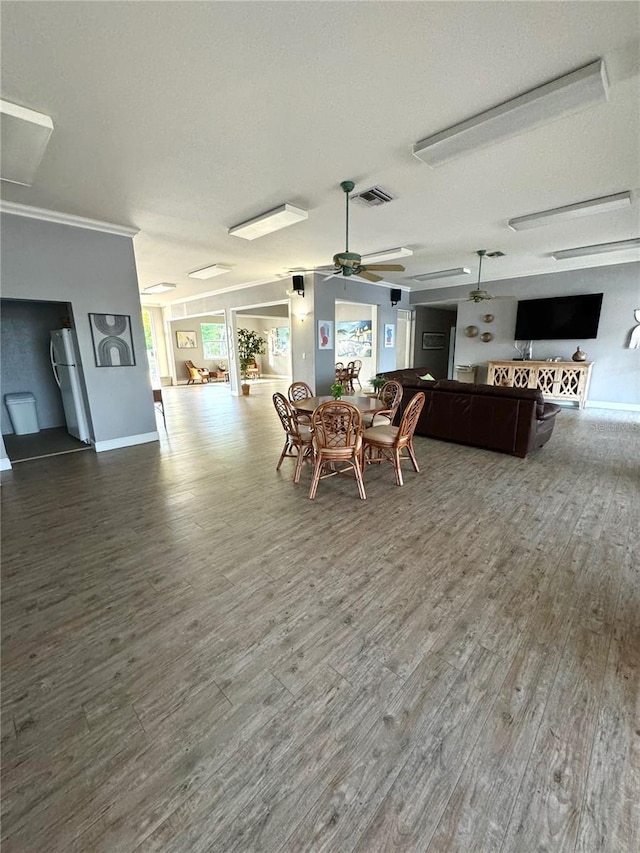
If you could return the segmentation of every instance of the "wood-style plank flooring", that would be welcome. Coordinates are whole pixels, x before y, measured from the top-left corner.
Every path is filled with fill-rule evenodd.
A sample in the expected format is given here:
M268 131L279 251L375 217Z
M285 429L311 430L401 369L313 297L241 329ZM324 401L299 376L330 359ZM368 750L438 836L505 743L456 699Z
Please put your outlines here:
M23 463L3 475L2 648L2 853L185 853L247 851L355 851L635 853L640 849L640 423L636 414L562 410L550 443L526 460L421 438L415 443L422 473L406 472L404 488L396 487L391 465L366 470L367 501L359 501L353 480L338 477L321 482L316 501L308 501L310 466L294 487L292 459L274 471L284 437L271 402L277 382L255 385L249 398L231 398L225 385L164 389L168 434L158 420L162 442L100 454L82 453Z

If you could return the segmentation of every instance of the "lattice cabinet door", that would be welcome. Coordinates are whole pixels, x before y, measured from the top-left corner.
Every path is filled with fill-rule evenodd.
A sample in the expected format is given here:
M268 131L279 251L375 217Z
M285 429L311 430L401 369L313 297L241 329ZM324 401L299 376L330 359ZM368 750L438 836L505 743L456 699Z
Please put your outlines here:
M558 385L560 371L555 365L552 367L542 366L537 369L537 389L541 391L544 396L552 397L556 395L556 389Z
M558 380L554 394L557 398L564 398L574 400L580 398L584 389L586 374L583 370L578 370L574 368L560 368L558 371Z
M490 365L488 379L488 383L497 386L511 386L513 383L513 367L508 365Z
M518 365L513 368L513 374L512 387L521 388L525 389L530 388L531 368L528 366L522 366Z

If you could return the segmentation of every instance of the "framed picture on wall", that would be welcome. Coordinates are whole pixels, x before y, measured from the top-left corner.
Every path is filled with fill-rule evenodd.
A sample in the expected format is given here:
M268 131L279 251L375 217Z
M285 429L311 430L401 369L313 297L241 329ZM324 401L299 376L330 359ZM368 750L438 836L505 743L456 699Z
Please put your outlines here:
M372 334L371 321L366 320L362 321L337 321L336 327L337 357L346 361L372 357Z
M443 350L445 346L445 333L434 333L424 332L422 335L422 350Z
M88 313L96 367L111 367L132 366L136 364L133 345L130 315L119 315Z
M391 348L395 347L395 324L385 324L384 329L384 348Z
M197 348L197 339L195 331L176 331L176 336L177 348L182 349Z
M333 335L333 328L334 326L333 321L323 320L318 320L318 350L331 350L334 348Z

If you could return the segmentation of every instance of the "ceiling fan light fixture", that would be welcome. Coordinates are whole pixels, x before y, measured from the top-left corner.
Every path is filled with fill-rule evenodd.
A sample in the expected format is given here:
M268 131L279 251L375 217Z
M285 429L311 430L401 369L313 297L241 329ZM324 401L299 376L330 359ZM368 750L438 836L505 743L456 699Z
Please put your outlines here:
M601 58L572 72L533 89L420 141L413 145L413 155L432 167L436 167L479 149L530 130L548 122L607 100L608 84L605 64Z
M503 257L504 253L502 251L496 250L490 252L485 249L475 251L479 258L478 276L476 288L469 292L468 299L476 303L479 303L484 301L493 299L493 296L485 290L481 288L481 280L482 262L485 257L496 258Z
M553 222L566 221L588 215L607 212L631 206L631 191L625 191L616 194L584 201L573 204L518 217L508 220L508 225L512 230L517 231L543 226Z
M631 250L640 248L640 237L625 240L563 250L553 252L551 256L556 260L568 259L600 254Z
M143 294L155 294L167 292L171 291L176 289L177 285L172 283L163 282L143 288Z
M234 226L227 231L229 235L249 240L253 240L307 219L308 211L288 203L286 203L276 208L238 225Z
M458 268L438 271L417 275L412 277L412 280L421 282L465 275L470 274L470 269L462 267L464 268Z
M362 262L365 264L387 261L403 257L408 257L413 255L413 250L405 247L398 247L368 254L362 255Z
M221 264L214 264L203 268L198 269L188 273L188 277L203 280L209 279L219 275L227 273L231 271L231 267Z

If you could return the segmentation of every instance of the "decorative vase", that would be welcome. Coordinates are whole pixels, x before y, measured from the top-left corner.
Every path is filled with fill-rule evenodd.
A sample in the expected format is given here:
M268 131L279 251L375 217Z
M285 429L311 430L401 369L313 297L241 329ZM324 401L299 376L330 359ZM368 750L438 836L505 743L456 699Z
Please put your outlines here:
M242 394L247 397L250 393L250 385L246 383L242 383L241 386Z
M575 362L584 362L587 358L587 354L581 350L579 345L575 352L572 356L572 360Z

